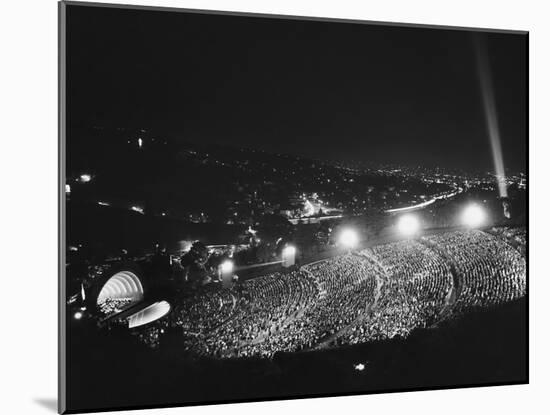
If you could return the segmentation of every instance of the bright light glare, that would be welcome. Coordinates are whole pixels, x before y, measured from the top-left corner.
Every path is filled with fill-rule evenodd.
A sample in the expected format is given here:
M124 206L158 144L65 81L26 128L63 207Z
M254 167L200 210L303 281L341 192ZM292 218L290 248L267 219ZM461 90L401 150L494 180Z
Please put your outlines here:
M358 245L359 239L357 234L354 230L348 229L347 229L343 231L342 232L340 236L340 243L344 246L348 248L352 248Z
M292 266L296 264L295 263L296 248L290 245L285 247L282 251L282 266L287 268Z
M490 141L500 197L507 197L506 180L499 127L493 81L488 56L489 56L487 43L481 40L481 38L477 38L475 44L476 59L478 68L481 89L487 125L487 129Z
M363 371L365 369L365 365L363 363L359 363L359 364L354 365L354 369L358 371Z
M220 264L220 269L222 273L227 274L231 273L233 271L234 265L232 261L228 260L225 261Z
M398 228L400 233L406 236L411 236L417 233L420 228L420 224L416 216L406 214L400 217L398 223Z
M87 174L82 174L80 177L80 181L84 183L90 182L91 180L91 175Z
M467 207L463 212L462 221L464 225L473 228L478 227L484 223L485 219L485 213L484 209L477 205L474 204Z
M82 318L83 314L82 312L78 311L74 314L74 318L77 320L80 320Z
M284 248L282 252L283 257L285 257L294 256L296 252L296 248L293 246L288 246Z

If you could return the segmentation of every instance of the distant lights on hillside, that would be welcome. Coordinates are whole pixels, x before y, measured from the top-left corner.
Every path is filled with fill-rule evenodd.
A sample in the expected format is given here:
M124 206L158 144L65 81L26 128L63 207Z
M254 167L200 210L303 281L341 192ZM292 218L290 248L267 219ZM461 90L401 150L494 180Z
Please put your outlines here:
M87 183L91 181L92 180L92 176L89 174L81 174L79 177L78 181L80 181L82 183Z

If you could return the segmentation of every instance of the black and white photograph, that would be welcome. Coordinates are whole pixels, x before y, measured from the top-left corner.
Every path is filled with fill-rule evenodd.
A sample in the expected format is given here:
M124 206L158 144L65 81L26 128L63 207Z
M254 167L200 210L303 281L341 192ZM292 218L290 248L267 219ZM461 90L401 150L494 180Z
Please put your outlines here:
M148 408L522 384L529 381L528 266L528 212L529 32L516 30L440 26L70 2L59 2L60 147L60 412L75 412Z

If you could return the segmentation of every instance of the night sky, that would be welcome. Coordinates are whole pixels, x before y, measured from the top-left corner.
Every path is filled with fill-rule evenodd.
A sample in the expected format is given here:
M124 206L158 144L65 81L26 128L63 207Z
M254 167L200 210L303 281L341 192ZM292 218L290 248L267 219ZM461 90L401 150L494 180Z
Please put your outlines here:
M255 148L331 160L455 167L471 170L492 170L493 165L486 128L474 51L474 34L466 31L391 27L376 25L305 21L73 6L68 6L68 113L70 125L144 128L192 142L208 142ZM492 72L506 168L526 170L527 36L520 34L484 33Z

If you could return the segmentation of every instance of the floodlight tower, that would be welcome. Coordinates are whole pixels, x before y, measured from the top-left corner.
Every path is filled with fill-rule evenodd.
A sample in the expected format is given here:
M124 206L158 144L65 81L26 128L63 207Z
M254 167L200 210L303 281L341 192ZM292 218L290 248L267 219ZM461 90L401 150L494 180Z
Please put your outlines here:
M225 260L219 265L218 272L219 278L222 282L223 287L227 287L231 285L233 277L234 265L233 261L229 260Z
M462 224L467 227L472 228L477 228L483 225L486 221L486 213L484 209L480 206L476 204L471 204L464 209L462 216Z
M286 246L282 251L282 266L286 268L293 266L295 264L296 248L293 246Z
M349 250L351 250L358 246L359 240L359 239L358 235L356 231L352 229L346 229L341 232L339 239L340 245L341 245Z
M411 237L418 233L420 229L420 223L418 219L415 215L405 214L399 218L397 226L398 226L399 232L403 235L407 237Z

